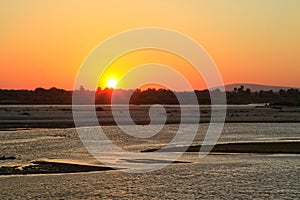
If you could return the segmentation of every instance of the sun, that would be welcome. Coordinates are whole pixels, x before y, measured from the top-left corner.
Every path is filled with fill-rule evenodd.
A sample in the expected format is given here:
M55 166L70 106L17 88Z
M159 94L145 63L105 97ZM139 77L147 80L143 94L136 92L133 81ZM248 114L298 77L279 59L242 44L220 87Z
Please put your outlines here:
M110 88L115 88L117 85L117 80L115 78L111 78L109 79L108 79L107 83L107 87Z

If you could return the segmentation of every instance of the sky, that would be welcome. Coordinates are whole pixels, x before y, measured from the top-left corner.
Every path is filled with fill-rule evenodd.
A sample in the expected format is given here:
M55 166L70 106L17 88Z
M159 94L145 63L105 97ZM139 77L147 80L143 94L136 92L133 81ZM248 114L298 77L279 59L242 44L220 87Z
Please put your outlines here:
M129 0L120 1L76 0L33 0L27 1L20 0L0 1L0 89L34 89L38 87L48 88L53 87L71 90L81 65L92 50L103 41L114 35L127 30L144 27L158 27L176 30L192 38L205 48L217 66L225 84L238 83L252 83L296 87L300 87L300 1L296 0L194 0L153 0L149 1ZM105 83L110 77L118 79L136 65L156 62L170 65L186 77L194 89L204 89L206 85L201 76L193 71L193 67L181 58L166 52L145 50L137 52L133 52L116 60L103 76L99 78L99 86L106 87ZM147 73L141 70L132 80L147 76ZM129 82L120 83L117 87L126 88ZM185 90L179 84L177 90ZM169 74L163 74L166 78Z

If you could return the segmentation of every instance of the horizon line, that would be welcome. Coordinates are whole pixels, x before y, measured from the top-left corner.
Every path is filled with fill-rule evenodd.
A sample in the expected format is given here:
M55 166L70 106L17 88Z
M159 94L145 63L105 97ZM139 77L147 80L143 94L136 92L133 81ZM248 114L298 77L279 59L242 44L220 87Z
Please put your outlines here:
M238 86L245 85L251 85L267 87L278 87L294 89L300 89L300 86L284 85L273 85L261 83L243 83L239 82L237 83L230 83L219 86L215 86L210 88L202 88L194 89L194 91L197 90L201 91L202 90L207 90L216 89L222 87L227 87L233 85L240 85ZM38 86L34 88L11 88L3 87L5 88L0 88L0 90L29 90L33 91L39 88L45 89L50 90L48 89L54 88L61 89L67 91L75 91L81 89L79 88L78 88L74 90L74 88L70 89L62 88L56 86L46 87L42 86ZM117 90L133 90L140 89L143 91L149 89L155 89L157 90L162 89L174 91L183 92L187 90L172 90L167 88L149 87L147 89L137 88L127 88L129 89L123 88L111 88ZM83 86L86 91L95 91L99 88L103 89L107 88L110 89L109 87L101 88L100 86L94 89L86 88Z

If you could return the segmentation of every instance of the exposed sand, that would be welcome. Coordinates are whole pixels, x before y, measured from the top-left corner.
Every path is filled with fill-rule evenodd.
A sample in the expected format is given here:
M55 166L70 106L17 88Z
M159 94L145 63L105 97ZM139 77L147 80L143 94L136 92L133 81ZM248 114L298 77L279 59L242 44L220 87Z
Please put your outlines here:
M45 105L35 106L26 105L22 106L18 105L14 106L10 106L0 105L0 130L10 130L14 128L63 128L74 127L72 112L72 107L68 105L64 106L56 105L49 106ZM300 107L267 107L251 105L249 106L228 106L226 120L227 123L248 122L254 123L267 122L276 122L280 123L291 122L300 122ZM130 112L131 116L136 123L141 125L150 123L149 112L149 106L131 106ZM101 111L97 111L98 120L101 125L115 125L110 106L96 106ZM166 124L176 124L180 123L181 111L177 106L165 106L167 119ZM211 116L210 107L204 106L205 107L200 107L201 115L200 123L209 123ZM89 121L89 113L91 110L85 110L86 117L84 126L98 125ZM190 108L186 107L185 113L191 120L195 117L193 114L193 107ZM121 106L119 111L121 114L123 108Z
M228 153L256 153L279 154L300 154L300 141L295 141L291 142L251 142L245 143L241 142L237 143L227 143L217 144L213 146L207 145L201 145L186 147L179 147L169 148L162 151L166 152L181 152L184 150L182 149L187 149L186 152L199 152L200 150L204 152L211 151L209 152ZM141 152L151 152L156 151L159 149L148 149Z
M44 161L40 160L42 161L34 161L30 162L30 164L22 166L4 166L0 167L0 175L7 175L24 174L22 175L31 174L41 174L62 173L70 173L81 172L100 171L104 171L113 170L112 168L105 166L101 166L91 165L72 163L73 161L70 163L59 162L49 161Z

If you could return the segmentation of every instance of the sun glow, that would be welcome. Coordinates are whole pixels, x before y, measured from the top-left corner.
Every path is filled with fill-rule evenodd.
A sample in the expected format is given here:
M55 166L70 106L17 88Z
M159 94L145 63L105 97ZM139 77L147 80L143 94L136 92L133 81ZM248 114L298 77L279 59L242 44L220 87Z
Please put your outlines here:
M110 88L116 88L117 84L117 80L115 78L111 78L109 79L108 79L107 83L107 87Z

